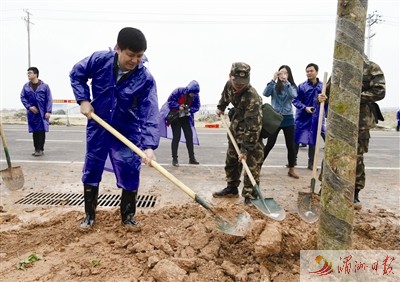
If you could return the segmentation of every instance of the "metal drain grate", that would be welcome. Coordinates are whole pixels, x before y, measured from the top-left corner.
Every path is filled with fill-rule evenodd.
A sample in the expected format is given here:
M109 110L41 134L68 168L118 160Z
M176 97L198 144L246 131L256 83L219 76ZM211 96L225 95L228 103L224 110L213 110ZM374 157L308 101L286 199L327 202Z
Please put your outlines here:
M35 193L30 193L23 198L15 202L16 204L37 205L44 205L67 206L83 206L84 202L83 194L67 193ZM98 206L107 207L115 207L120 205L120 195L108 194L100 194L98 197ZM156 200L156 196L150 195L137 195L137 208L151 208L155 206Z

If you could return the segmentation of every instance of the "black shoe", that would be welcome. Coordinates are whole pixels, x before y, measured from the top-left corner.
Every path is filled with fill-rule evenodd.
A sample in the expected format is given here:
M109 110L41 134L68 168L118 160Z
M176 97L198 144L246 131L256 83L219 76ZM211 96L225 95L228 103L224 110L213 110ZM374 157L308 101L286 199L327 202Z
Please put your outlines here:
M238 191L237 187L230 187L228 186L220 191L216 192L213 193L213 197L216 198L233 198L238 197Z
M246 197L244 199L244 204L247 205L251 205L252 204L251 199L252 198Z
M354 199L354 203L360 203L359 196L360 189L355 188L357 189L355 189Z
M307 168L307 169L312 170L313 170L313 165L311 164L309 164Z
M200 163L194 158L189 160L189 164L197 165Z
M177 159L173 159L172 161L172 165L176 167L179 167L179 164Z
M40 150L38 152L37 150L34 154L35 157L43 156L44 155L44 151Z

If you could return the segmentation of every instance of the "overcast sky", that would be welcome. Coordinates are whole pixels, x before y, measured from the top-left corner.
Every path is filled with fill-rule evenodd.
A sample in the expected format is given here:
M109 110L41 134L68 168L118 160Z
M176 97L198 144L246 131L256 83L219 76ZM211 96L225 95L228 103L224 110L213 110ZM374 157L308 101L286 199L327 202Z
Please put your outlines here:
M193 79L200 83L201 104L216 104L228 76L232 62L243 61L251 65L251 83L261 95L266 85L280 65L285 64L291 66L296 84L306 81L305 66L312 62L320 66L319 76L321 80L325 71L331 74L335 31L337 0L233 0L229 1L219 0L151 0L141 1L131 0L119 1L59 0L37 1L1 0L1 108L23 108L19 98L23 84L27 82L26 71L28 67L28 37L25 8L30 14L31 65L40 68L40 78L50 86L54 99L74 99L69 80L69 72L75 63L96 51L115 47L118 30L129 25L143 30L148 42L147 56L149 60L148 67L156 79L160 107L176 87L185 86ZM386 98L378 103L383 107L400 108L399 91L399 0L369 0L368 14L375 11L382 16L383 21L372 26L371 59L381 65L386 77L387 87Z

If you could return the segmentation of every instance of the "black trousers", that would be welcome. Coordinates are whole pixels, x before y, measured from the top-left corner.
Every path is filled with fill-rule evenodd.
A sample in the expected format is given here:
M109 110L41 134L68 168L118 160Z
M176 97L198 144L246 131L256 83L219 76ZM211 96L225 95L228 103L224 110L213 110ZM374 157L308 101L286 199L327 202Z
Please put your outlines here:
M315 145L308 145L308 164L309 166L313 165L315 152ZM299 149L299 144L295 144L295 153L296 159L297 161L297 156ZM325 133L322 133L321 131L321 136L325 143Z
M45 132L44 130L40 130L40 131L33 132L33 144L36 152L37 151L44 151L45 137Z
M295 166L296 156L294 139L295 129L294 125L286 127L280 128L271 136L267 138L267 143L264 148L264 160L266 159L269 153L274 146L276 142L280 130L283 130L287 151L288 166L290 167L294 167Z
M179 118L177 120L171 124L172 134L173 132L173 137L171 145L172 155L173 158L178 158L178 149L179 143L181 136L181 130L182 132L183 130L186 141L186 145L190 159L194 159L193 134L190 123L190 118L187 116Z

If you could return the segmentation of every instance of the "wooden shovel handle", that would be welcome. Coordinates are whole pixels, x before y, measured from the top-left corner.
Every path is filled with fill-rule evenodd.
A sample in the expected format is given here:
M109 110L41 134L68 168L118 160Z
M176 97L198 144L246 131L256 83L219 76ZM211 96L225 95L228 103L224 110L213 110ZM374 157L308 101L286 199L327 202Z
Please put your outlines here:
M315 179L317 178L318 152L319 154L321 127L322 129L322 120L324 116L324 106L325 102L321 102L320 104L318 122L316 140L315 150L314 154L313 167L312 177ZM326 95L327 74L328 76L327 72L324 72L323 85L322 92L320 93Z
M3 128L3 126L0 122L0 132L2 141L5 154L7 162L8 168L12 168L12 166L10 156L8 150L8 148L5 136Z
M230 130L228 125L226 121L225 115L222 116L222 121L227 130L227 132L234 147L236 151L238 156L240 155L240 150L234 137ZM241 161L250 180L253 186L254 186L257 184L247 164L245 160L242 159Z
M142 158L147 158L146 154L140 149L120 133L112 127L102 119L93 112L89 116L98 123L133 151ZM196 200L196 193L175 177L155 161L151 160L150 166L153 167L157 170L164 176L172 182L193 199Z

